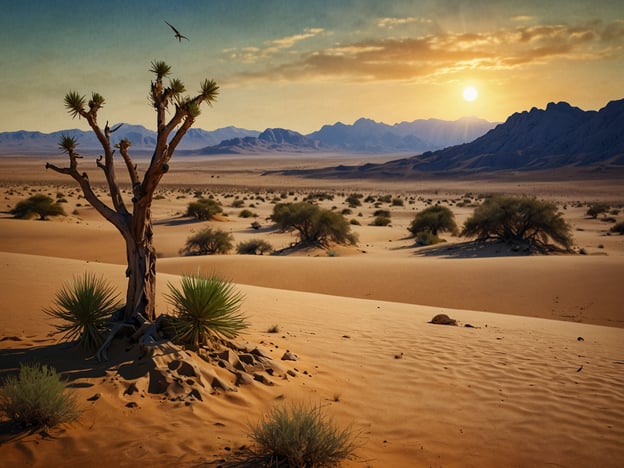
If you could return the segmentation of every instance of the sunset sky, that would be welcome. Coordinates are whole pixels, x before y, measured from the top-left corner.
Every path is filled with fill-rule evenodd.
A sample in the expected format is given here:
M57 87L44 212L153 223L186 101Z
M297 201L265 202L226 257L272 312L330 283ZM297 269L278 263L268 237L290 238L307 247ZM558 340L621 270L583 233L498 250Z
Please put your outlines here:
M256 130L279 126L308 134L325 124L339 121L349 124L361 116L390 124L430 117L451 120L472 115L499 122L514 112L544 106L551 101L566 101L585 110L602 108L608 101L624 98L624 2L620 0L485 1L475 0L371 0L285 0L69 1L2 1L0 20L0 131L37 130L48 132L70 128L87 128L83 121L73 120L63 107L64 94L72 89L88 96L95 90L107 99L99 121L136 123L154 129L154 113L147 100L152 60L165 60L191 93L197 91L202 78L215 78L222 90L213 108L205 108L194 126L210 130L231 125ZM177 42L165 19L191 40ZM474 101L464 99L463 92L470 85L479 93Z

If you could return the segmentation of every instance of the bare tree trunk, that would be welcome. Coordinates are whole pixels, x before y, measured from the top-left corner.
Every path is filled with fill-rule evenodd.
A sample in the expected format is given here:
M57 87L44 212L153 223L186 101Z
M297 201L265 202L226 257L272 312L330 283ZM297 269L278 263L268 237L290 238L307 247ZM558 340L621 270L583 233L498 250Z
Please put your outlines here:
M139 315L151 321L155 319L156 268L156 253L153 244L153 231L150 208L142 209L135 206L135 214L131 220L132 225L130 230L124 237L126 242L127 258L128 267L126 273L128 280L128 284L124 317L127 320Z

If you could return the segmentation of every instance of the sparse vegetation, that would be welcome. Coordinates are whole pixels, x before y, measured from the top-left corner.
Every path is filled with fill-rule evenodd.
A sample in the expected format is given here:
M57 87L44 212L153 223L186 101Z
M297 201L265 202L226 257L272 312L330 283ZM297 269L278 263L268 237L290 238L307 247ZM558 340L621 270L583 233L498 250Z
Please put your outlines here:
M266 253L271 252L273 249L272 245L268 242L262 239L250 239L252 240L245 241L238 244L236 249L238 254L249 255L262 255Z
M187 216L193 217L199 220L208 220L212 219L216 215L223 212L221 205L213 199L200 198L197 200L189 203L187 208L186 215Z
M621 222L620 222L611 227L610 232L622 234L624 235L624 221L623 221Z
M166 296L169 303L174 307L173 324L175 332L175 340L196 348L222 338L232 339L249 326L246 318L240 311L240 307L244 298L242 294L236 290L233 284L215 276L205 277L199 274L182 276L179 289L169 282L169 292Z
M332 421L323 414L320 407L306 407L302 405L292 405L289 409L285 407L277 407L271 410L252 430L250 436L256 445L256 452L257 457L276 466L303 467L322 467L339 466L341 461L352 457L357 447L350 427L341 430L336 428Z
M0 393L0 413L4 413L10 420L22 427L47 429L65 422L70 422L78 418L80 413L75 398L65 390L65 384L53 368L36 363L31 364L21 364L18 376L11 375L5 378Z
M390 217L383 216L379 215L381 216L376 216L370 224L372 226L380 226L378 227L386 226L390 225L392 221Z
M185 255L199 255L226 254L233 249L233 243L234 239L232 234L226 232L219 229L214 230L208 226L188 238L184 247L180 252Z
M36 194L31 196L26 200L20 201L10 212L15 218L22 219L29 219L39 215L39 220L47 220L49 217L54 216L65 215L64 209L59 203L54 201L51 197L43 194Z
M527 197L499 196L493 196L485 200L480 206L476 208L472 216L465 222L462 235L474 237L481 241L489 239L495 239L510 243L525 243L532 247L543 249L547 247L550 240L568 250L572 244L571 229L554 203Z
M416 214L408 229L416 238L434 240L440 232L449 232L454 235L458 232L453 213L448 207L439 205L431 206Z
M610 209L610 206L606 204L602 203L595 203L591 205L590 206L585 214L593 219L596 219L599 215L604 213L608 213Z
M326 247L332 242L340 244L357 244L357 237L351 230L348 221L341 215L308 202L299 202L295 203L283 203L275 205L271 219L283 230L288 231L296 230L299 234L299 243Z
M52 325L56 328L55 334L62 334L61 340L66 341L78 340L79 345L88 352L97 350L103 343L103 334L107 329L106 320L120 307L114 287L107 282L104 278L96 276L92 273L85 273L62 286L56 294L55 306L43 310L48 315L63 322Z

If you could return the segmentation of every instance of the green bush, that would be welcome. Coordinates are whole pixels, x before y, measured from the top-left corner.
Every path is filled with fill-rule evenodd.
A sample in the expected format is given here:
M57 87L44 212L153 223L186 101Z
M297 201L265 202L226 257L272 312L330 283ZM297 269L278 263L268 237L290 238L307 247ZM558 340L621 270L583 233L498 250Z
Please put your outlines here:
M267 413L251 431L250 437L256 444L255 454L261 459L269 462L273 466L304 467L324 467L339 466L341 461L352 457L357 447L353 439L352 431L350 427L340 430L336 428L332 421L325 416L319 407L308 408L302 405L292 405L290 410L284 407L277 407Z
M609 211L610 207L609 205L602 203L596 203L591 205L588 209L586 213L586 215L591 217L591 218L595 219L601 214L606 213Z
M363 195L358 193L353 193L348 196L345 200L345 201L349 206L350 208L354 208L358 207L362 205L361 200L363 197Z
M416 214L408 229L414 236L426 232L430 232L435 238L441 232L449 232L455 236L458 230L454 218L454 214L448 207L439 205L431 206Z
M46 220L51 216L65 215L65 211L61 205L50 197L43 194L34 194L26 200L20 201L10 212L15 218L22 219L29 219L38 215L40 220Z
M384 209L377 209L373 214L373 216L378 217L378 216L390 218L391 217L391 213L390 210Z
M384 216L376 216L370 225L373 226L388 226L392 222L391 218Z
M610 229L610 231L615 233L624 234L624 221L616 224Z
M295 203L280 203L275 206L271 217L280 229L287 231L298 231L300 244L318 245L324 247L328 246L331 241L340 244L357 244L357 237L351 230L349 223L343 215L321 208L317 205L309 202L299 202Z
M437 244L445 241L437 236L433 234L429 231L423 231L415 234L416 242L417 246L425 246Z
M241 218L245 218L257 217L257 214L253 213L251 210L247 209L242 209L238 216Z
M550 240L569 250L572 244L571 228L566 222L554 203L543 201L528 197L494 196L487 199L478 207L474 211L473 215L465 222L462 235L476 237L480 240L494 239L509 242L519 242L526 243L533 247L543 248L547 247Z
M198 255L227 254L233 247L233 243L234 239L233 235L224 231L218 229L214 231L211 227L206 227L188 238L184 247L180 252L185 255Z
M242 242L237 245L237 254L256 255L262 255L265 253L271 252L273 249L272 245L266 241L261 239L250 239L252 240Z
M64 422L69 422L77 419L80 413L74 398L66 392L65 385L52 367L36 364L21 364L19 376L9 376L4 379L3 386L0 391L0 413L4 413L10 420L23 427L49 428Z
M92 273L84 273L83 276L75 278L70 282L62 286L56 294L54 307L43 309L46 314L56 319L61 319L63 323L53 325L56 329L55 334L62 334L61 341L72 341L77 339L79 344L87 351L95 351L103 344L103 333L106 329L106 322L119 306L114 289L103 277L97 277Z
M192 346L196 348L222 338L232 339L237 337L241 331L249 327L246 317L240 311L240 307L244 298L240 292L236 291L233 284L215 276L207 277L198 275L182 276L180 289L169 283L169 294L166 294L166 299L174 308L173 324L177 341Z
M394 206L400 206L400 207L404 206L404 202L402 199L398 198L393 198L391 203L393 207Z
M189 203L187 209L186 216L193 217L200 220L209 220L219 213L223 212L221 205L213 199L200 198L197 200Z

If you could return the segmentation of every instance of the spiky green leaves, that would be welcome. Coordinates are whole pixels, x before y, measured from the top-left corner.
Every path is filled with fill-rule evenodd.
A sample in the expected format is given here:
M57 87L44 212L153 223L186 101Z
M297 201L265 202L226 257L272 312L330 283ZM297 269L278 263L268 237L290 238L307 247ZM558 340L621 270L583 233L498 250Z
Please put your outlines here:
M211 104L215 101L219 93L219 87L214 80L205 79L201 84L201 89L200 93L206 103Z
M169 87L174 95L179 95L185 92L186 90L185 86L181 80L176 78L175 78L170 81Z
M182 276L179 289L170 283L168 285L170 293L166 297L168 301L174 308L174 325L176 333L176 339L195 348L220 338L233 339L243 330L249 327L246 318L240 311L240 307L244 298L242 294L236 290L233 284L215 276L207 277L198 275Z
M69 153L75 150L77 143L76 138L71 136L66 135L62 134L58 146L63 152Z
M44 309L45 313L54 318L63 321L54 325L56 329L55 334L62 334L61 341L77 341L86 351L93 351L100 347L103 342L102 334L106 327L106 321L119 306L114 288L103 278L97 277L92 273L86 273L80 277L74 278L70 283L66 284L56 293L55 307Z
M158 80L160 80L164 77L168 76L171 71L171 67L163 61L151 61L151 67L149 71L156 74Z
M64 99L65 107L72 116L74 118L84 112L85 102L85 97L74 91L71 91L66 94Z
M91 100L89 100L88 105L91 112L95 112L100 108L102 107L105 101L103 96L98 93L94 92L93 91Z

